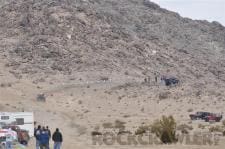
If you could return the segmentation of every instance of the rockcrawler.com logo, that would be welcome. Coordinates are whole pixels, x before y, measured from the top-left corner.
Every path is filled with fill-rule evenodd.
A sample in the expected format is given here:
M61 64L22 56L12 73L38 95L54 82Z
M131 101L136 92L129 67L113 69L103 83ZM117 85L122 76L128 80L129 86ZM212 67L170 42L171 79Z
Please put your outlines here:
M158 137L151 133L147 133L138 135L132 134L129 132L118 133L112 132L106 132L102 133L98 132L94 132L96 133L92 134L92 145L106 145L110 146L117 145L138 146L136 145L142 146L157 145L161 145L163 144ZM196 132L191 135L189 134L181 134L177 135L177 140L175 144L188 145L209 145L207 146L219 145L220 140L220 136L218 134L208 133L198 133Z

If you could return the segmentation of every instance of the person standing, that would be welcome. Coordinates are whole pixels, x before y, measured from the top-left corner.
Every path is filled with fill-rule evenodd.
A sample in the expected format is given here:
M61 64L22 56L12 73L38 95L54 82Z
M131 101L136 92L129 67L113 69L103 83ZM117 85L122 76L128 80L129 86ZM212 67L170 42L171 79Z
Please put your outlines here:
M49 135L46 129L43 129L40 136L40 141L39 139L40 143L40 149L48 149L49 137Z
M50 138L51 136L51 132L48 125L47 127L46 125L46 129L49 135Z
M40 139L41 131L41 127L39 124L37 130L36 128L34 134L36 141L36 149L40 149Z
M51 132L48 126L46 126L46 130L49 136L49 138L51 138ZM48 141L47 148L48 149L50 149L49 143ZM49 139L49 140L50 140L51 139Z
M53 134L52 139L54 142L54 149L60 149L63 141L63 138L61 133L57 127L56 130Z
M6 141L5 148L8 149L12 149L13 137L13 132L11 128L9 128L7 133L6 136Z

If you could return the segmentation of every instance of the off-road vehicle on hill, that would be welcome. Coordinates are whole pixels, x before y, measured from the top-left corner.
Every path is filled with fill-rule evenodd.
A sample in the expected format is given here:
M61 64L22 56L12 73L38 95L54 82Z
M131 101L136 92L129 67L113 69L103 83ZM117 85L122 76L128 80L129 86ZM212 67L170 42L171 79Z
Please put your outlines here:
M205 120L206 122L213 121L220 122L220 121L222 118L222 114L218 114L207 112L196 112L195 114L191 114L189 115L192 121L193 120Z
M170 77L162 76L161 79L161 81L164 81L165 85L168 86L175 86L179 84L180 82L180 80L179 79L174 77Z
M209 116L211 113L209 112L196 112L195 114L191 114L189 115L192 121L193 120L200 120L198 119L202 120L205 120L205 117Z
M211 114L205 117L205 121L207 122L211 121L220 122L223 117L222 114L218 114L212 113Z

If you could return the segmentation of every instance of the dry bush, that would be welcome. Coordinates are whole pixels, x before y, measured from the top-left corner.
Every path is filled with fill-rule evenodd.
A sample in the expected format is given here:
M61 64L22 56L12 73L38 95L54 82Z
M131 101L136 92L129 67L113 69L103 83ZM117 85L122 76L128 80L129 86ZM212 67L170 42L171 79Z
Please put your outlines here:
M118 132L118 135L129 134L133 134L129 131L126 131L122 130Z
M193 127L189 125L185 124L180 124L182 125L177 126L177 130L181 131L183 134L188 134L189 132L189 131L193 130Z
M217 125L218 126L213 126L209 128L209 131L212 132L222 132L223 134L223 128L222 127Z
M127 71L123 74L128 75L129 75L129 72Z
M165 144L169 144L177 142L176 133L176 122L174 118L172 117L174 116L170 116L168 117L164 116L160 119L162 120L156 120L151 127L151 132L155 134L156 134L156 136L160 138L161 141Z
M114 128L113 123L107 122L109 123L104 123L101 125L105 128Z
M223 120L222 123L225 128L225 120Z
M169 98L170 92L163 92L159 93L159 99L161 100Z
M87 128L83 126L79 126L78 128L77 126L77 131L80 137L81 134L82 135L86 134L87 130Z
M129 115L125 115L122 117L127 118L132 117Z
M201 91L197 91L195 94L196 97L200 97L202 93Z
M78 104L82 104L82 101L80 100L79 99Z
M187 112L190 112L188 113L193 112L193 109L192 108L188 109Z
M135 135L141 135L146 133L151 130L150 127L151 126L141 126L135 131Z
M2 83L1 82L0 87L4 88L5 87L11 87L13 85L10 83Z
M203 129L205 129L206 125L200 124L199 123L198 128Z
M121 131L125 129L125 122L119 121L121 120L116 120L115 123L115 128L117 128Z
M109 81L109 77L105 76L101 76L100 79L102 81Z
M94 136L102 135L102 133L97 131L92 131L91 135Z

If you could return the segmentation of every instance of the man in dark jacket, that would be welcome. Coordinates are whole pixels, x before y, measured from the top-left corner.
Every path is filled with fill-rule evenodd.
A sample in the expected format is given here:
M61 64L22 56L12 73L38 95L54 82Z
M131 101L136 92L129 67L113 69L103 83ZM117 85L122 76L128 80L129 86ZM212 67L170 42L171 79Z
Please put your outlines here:
M48 133L50 139L51 137L51 132L48 126L46 126L46 130ZM48 141L48 145L47 149L50 149L49 143Z
M41 127L40 124L36 130L35 128L34 135L36 139L36 149L39 149L40 147L40 139L41 131Z
M63 143L63 138L61 132L60 134L58 127L55 132L53 134L52 139L54 142L54 149L60 149L61 147L62 141Z
M51 132L48 125L47 127L46 125L46 131L48 132L50 139L51 137Z

